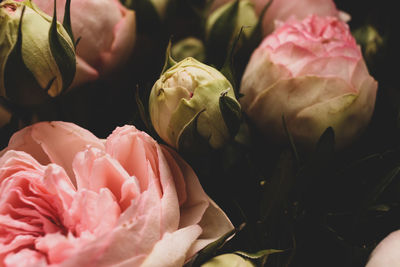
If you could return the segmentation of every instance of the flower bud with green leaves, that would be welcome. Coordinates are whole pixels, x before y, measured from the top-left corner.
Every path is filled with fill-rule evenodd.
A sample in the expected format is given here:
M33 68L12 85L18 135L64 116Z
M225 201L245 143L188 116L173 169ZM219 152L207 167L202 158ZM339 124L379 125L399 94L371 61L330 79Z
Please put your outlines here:
M248 27L248 29L243 32L244 38L249 38L254 29L258 21L258 17L256 14L253 3L248 0L241 0L237 1L231 1L223 5L210 14L206 22L206 34L208 38L215 31L223 31L232 26L233 34L230 39L234 38L234 35L239 33L240 29L243 27ZM233 23L232 25L223 25L226 23Z
M198 61L193 58L189 57L177 63L165 71L154 85L151 92L149 102L150 115L153 126L161 138L170 145L181 151L187 151L192 153L205 147L210 147L216 149L221 147L232 137L236 134L240 124L241 111L232 86L225 76L215 69Z
M34 4L27 0L22 2L7 0L0 3L0 96L4 99L19 106L28 107L39 105L48 99L57 96L71 84L75 74L75 56L74 45L71 37L73 32L68 32L67 29L37 8ZM64 25L70 26L69 20L67 19Z
M259 19L255 12L253 4L248 0L234 0L223 5L211 13L206 22L205 29L207 61L220 68L226 60L228 51L232 49L232 44L235 44L234 50L244 49L245 51L254 49L261 39L261 26L259 23Z
M205 60L205 49L204 45L202 41L194 37L188 37L186 38L181 40L176 43L172 46L171 51L173 58L179 61L180 61L188 57L192 57L202 62Z
M223 254L215 257L205 263L205 264L201 265L201 267L255 267L255 265L251 260L247 259L244 258L238 255L229 253L231 254Z

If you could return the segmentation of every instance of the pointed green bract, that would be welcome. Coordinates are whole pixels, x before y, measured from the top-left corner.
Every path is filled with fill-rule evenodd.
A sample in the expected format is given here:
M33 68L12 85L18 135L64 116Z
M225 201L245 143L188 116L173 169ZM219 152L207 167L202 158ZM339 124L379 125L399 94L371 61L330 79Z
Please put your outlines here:
M239 129L241 120L241 109L239 103L234 99L228 96L227 97L227 92L223 92L220 97L219 100L220 109L226 125L229 131L231 136L235 136L237 133Z
M202 110L197 113L195 117L184 127L179 135L178 139L178 143L177 147L180 152L186 154L200 154L207 151L211 150L208 139L200 135L197 128L198 120L199 116L206 110Z
M165 73L164 72L176 64L177 62L172 58L171 53L171 41L170 39L166 50L165 56L165 60L164 65L162 70L161 75Z
M49 43L52 54L57 64L62 75L62 90L66 90L72 82L75 75L76 70L76 66L75 55L74 51L65 39L58 33L57 28L56 2L56 0L54 0L54 7L53 20L52 20L49 32Z
M74 39L71 22L70 12L71 0L66 0L65 7L65 9L63 21L63 26L69 35L72 41L74 41Z

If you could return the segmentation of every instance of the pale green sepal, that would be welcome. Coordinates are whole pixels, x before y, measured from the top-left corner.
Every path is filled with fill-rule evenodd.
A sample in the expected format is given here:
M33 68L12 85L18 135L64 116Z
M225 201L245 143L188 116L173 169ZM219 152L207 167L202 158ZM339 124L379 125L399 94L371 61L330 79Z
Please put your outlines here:
M161 75L165 73L164 72L172 67L178 63L172 58L171 53L171 41L170 39L166 50L165 59L164 65L162 70Z
M205 108L195 115L191 121L184 127L179 135L177 147L178 151L184 154L201 154L208 151L211 151L211 148L209 144L209 139L205 138L199 134L197 126L199 117L205 110Z
M23 39L22 32L22 28L23 16L25 12L25 6L23 6L19 23L16 43L7 58L4 69L4 85L7 98L12 102L20 106L24 106L29 107L38 105L49 99L47 92L55 78L49 80L47 87L43 89L39 84L32 73L24 63L22 55L22 43Z
M280 253L284 252L284 250L270 249L265 249L267 250L262 250L255 253L250 253L241 251L237 251L233 253L236 254L242 257L250 260L257 261L258 265L256 266L264 266L267 261L267 259L271 254Z

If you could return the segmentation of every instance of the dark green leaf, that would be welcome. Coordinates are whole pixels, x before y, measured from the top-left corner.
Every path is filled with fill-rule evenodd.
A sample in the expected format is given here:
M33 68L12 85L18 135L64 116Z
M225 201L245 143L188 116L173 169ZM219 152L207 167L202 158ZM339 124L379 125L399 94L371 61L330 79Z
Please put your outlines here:
M69 35L72 41L74 42L74 38L71 24L70 9L71 0L66 0L65 7L65 9L63 21L63 26ZM77 44L76 42L75 46Z
M195 267L199 266L207 261L214 256L217 250L223 247L227 240L232 237L246 225L244 223L237 228L231 230L226 233L218 239L215 241L209 244L204 248L197 253L191 260L184 265L184 267Z
M239 7L239 0L235 0L234 4L229 7L215 22L210 30L206 39L207 62L211 63L217 67L217 69L221 68L227 56L227 52L229 48L229 45L235 33L234 32L235 30Z
M62 76L62 80L63 88L61 89L66 90L70 86L74 78L76 70L76 64L75 53L73 49L63 37L58 33L57 26L56 4L56 0L54 0L54 10L52 22L49 31L49 43L51 51L57 65Z
M223 119L230 133L231 137L234 137L237 133L239 129L241 120L241 108L238 102L227 95L227 92L223 92L225 93L222 93L219 99L219 105Z
M189 155L198 154L202 154L206 152L211 151L211 147L209 144L209 139L204 137L199 134L197 127L198 118L205 109L204 109L199 112L193 118L184 128L179 136L178 145L178 149L181 153Z

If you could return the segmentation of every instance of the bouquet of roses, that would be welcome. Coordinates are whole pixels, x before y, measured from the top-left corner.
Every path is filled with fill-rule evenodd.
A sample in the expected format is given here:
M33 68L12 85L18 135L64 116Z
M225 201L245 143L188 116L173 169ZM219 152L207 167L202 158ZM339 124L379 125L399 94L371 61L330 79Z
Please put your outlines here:
M390 7L370 1L362 5L377 8L370 18L350 4L323 0L0 0L0 266L139 266L143 267L286 266L396 266L400 264L399 207L400 148L399 135L400 92L389 67L395 54ZM379 15L384 11L386 15L384 22Z

